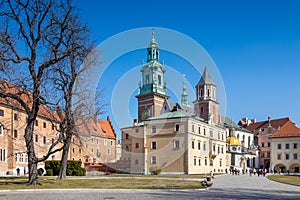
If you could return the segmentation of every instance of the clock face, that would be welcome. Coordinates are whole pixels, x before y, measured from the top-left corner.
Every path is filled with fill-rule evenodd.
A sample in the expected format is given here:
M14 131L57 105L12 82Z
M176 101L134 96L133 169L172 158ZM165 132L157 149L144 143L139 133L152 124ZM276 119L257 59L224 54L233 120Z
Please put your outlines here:
M146 108L142 111L142 119L145 119L149 117L149 110L150 109Z

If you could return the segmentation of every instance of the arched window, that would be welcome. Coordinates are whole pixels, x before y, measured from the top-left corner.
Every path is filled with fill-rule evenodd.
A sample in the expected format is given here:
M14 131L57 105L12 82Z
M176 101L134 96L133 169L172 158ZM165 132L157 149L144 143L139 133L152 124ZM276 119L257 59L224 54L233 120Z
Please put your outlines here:
M245 142L245 135L242 136L242 141Z
M210 97L210 89L208 89L207 92L207 96Z

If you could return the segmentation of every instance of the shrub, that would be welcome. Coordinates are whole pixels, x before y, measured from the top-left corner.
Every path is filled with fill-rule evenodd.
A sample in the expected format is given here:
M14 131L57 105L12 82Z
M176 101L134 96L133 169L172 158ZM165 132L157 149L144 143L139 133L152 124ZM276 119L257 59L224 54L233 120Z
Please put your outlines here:
M46 169L46 175L49 176L53 176L53 170L51 169Z
M87 171L83 168L81 168L82 162L80 161L68 160L67 162L67 166L66 175L69 176L85 176L86 172ZM54 160L50 160L52 161L46 161L45 164L46 171L48 176L48 172L47 170L50 169L52 170L52 175L56 176L59 174L60 166L60 161Z
M39 168L37 171L39 176L42 176L44 172L44 169L43 168Z
M160 167L158 166L153 166L149 168L150 173L153 175L159 175L161 172L162 171Z

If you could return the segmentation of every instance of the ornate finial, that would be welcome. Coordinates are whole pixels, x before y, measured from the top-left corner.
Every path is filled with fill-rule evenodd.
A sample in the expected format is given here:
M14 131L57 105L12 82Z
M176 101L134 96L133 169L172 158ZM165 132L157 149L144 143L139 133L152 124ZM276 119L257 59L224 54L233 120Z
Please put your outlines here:
M152 28L152 38L154 41L154 34L155 36L154 28Z

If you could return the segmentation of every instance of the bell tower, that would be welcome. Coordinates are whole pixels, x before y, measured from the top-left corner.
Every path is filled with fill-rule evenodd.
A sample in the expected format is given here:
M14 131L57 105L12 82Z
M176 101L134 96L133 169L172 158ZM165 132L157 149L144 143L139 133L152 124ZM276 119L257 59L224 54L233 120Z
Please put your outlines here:
M209 123L216 124L221 124L219 108L219 103L217 102L216 95L216 86L214 82L212 80L209 74L207 67L205 67L204 71L200 80L196 86L196 100L192 103L194 103L194 109L197 116L201 118L205 119L209 121Z
M154 32L152 32L152 38L148 45L147 52L147 61L144 65L143 61L141 71L142 75L142 80L139 84L138 94L136 97L138 100L138 121L140 122L147 118L156 116L160 114L165 99L168 99L166 87L166 84L164 80L164 76L165 70L163 65L159 61L159 49L158 44L154 37Z

